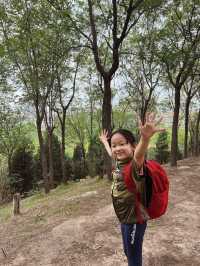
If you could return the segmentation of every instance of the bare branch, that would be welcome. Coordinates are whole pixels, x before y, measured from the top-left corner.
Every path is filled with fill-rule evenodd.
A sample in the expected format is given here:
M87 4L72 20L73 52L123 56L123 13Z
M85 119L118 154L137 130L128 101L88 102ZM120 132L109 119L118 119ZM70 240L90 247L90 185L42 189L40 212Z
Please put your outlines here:
M96 66L98 70L101 74L101 75L105 76L106 74L102 65L100 61L99 53L98 49L97 40L97 34L94 19L93 9L92 2L91 0L88 0L89 14L91 30L92 38L92 47L95 61L96 65Z

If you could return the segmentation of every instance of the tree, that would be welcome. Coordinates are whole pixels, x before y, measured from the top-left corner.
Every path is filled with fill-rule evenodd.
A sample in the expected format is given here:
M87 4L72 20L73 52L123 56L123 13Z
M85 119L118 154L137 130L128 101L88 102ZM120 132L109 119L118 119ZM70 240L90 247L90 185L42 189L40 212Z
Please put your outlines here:
M53 95L52 89L47 99L47 105L45 109L45 113L44 117L47 134L48 160L48 177L50 188L54 188L54 176L53 157L53 132L55 128L54 121L54 112L55 98Z
M159 133L158 138L156 142L156 149L155 154L156 160L162 164L163 163L167 163L169 158L168 140L168 135L167 131L166 131Z
M52 134L51 143L52 141L52 154L49 153L49 143L48 145L49 138L48 133L46 134L45 143L47 158L48 169L50 173L50 167L54 168L53 169L54 178L52 181L52 187L54 187L62 182L62 170L60 157L61 149L61 144L58 138L58 136L53 133ZM50 154L53 157L51 158L50 159ZM50 160L52 160L52 162L51 162ZM50 164L52 163L52 165Z
M86 172L85 157L85 151L82 145L83 144L77 144L74 149L73 160L73 171L74 177L75 179L79 179L86 176Z
M113 77L119 66L119 50L130 31L136 24L141 16L145 12L142 8L143 0L134 1L130 0L127 6L121 6L114 0L112 2L112 4L102 5L100 3L96 6L101 14L99 15L96 11L94 16L94 4L92 0L88 0L88 6L90 29L91 37L87 37L88 41L91 46L97 70L100 74L103 79L104 85L103 97L102 116L102 128L106 129L110 134L111 130L111 117L112 111L111 102L112 98L111 81ZM98 39L98 34L99 28L98 21L105 24L105 35L102 36L102 40L100 43L101 38ZM105 155L105 173L110 176L110 169L111 165L110 160L106 152ZM105 60L105 64L103 64L102 56L102 52L105 53L105 51L111 51L105 54L109 58ZM120 13L118 9L124 9L124 13ZM101 16L104 19L101 22ZM101 47L106 47L105 49L101 49Z
M160 33L160 47L162 47L162 51L160 55L161 60L164 64L168 80L175 92L174 105L174 112L172 130L171 153L171 166L177 166L178 142L178 124L179 120L180 98L181 91L186 81L191 74L196 62L199 57L199 51L198 49L200 40L199 13L199 4L195 1L183 1L179 2L168 2L165 12L166 16L166 20L164 20L163 27Z
M71 139L77 138L79 143L77 148L81 155L81 162L83 163L84 167L84 169L87 169L86 158L85 142L86 140L86 129L85 125L86 117L87 114L82 110L79 109L79 110L76 109L68 116L67 121L72 130L70 133L69 129L68 131L69 135L71 132L72 136L71 134ZM76 159L76 154L75 157Z
M59 15L46 1L39 1L33 2L10 0L8 5L2 5L2 10L1 25L4 36L4 42L7 48L7 52L16 69L16 73L21 86L24 90L24 99L32 104L35 109L37 130L41 154L42 170L43 177L45 184L45 192L48 193L50 189L47 170L47 162L44 147L44 139L42 129L47 101L49 95L55 80L55 71L56 67L63 58L69 46L68 44L70 38L66 38L66 34L70 31L66 26L66 20L65 23L65 33L63 30L63 25ZM63 42L62 37L64 36L66 40Z
M24 138L24 133L22 128L22 124L23 118L20 114L20 112L16 110L12 110L6 106L2 105L1 107L0 114L0 153L4 155L7 159L8 167L8 173L10 176L11 172L11 163L13 155L15 151L22 142L23 144Z
M200 100L200 90L198 90L198 92L195 97L197 104L196 110L193 111L193 116L192 114L190 122L191 140L191 146L192 152L194 156L199 156L200 154L200 119L200 109L198 105L198 104Z
M196 95L199 90L197 79L197 67L193 72L190 78L188 79L183 88L186 95L185 110L185 129L184 146L184 158L187 158L188 156L188 140L189 122L189 116L190 112L189 111L190 105L192 98ZM198 67L198 64L197 65Z
M200 133L199 135L200 121L200 107L197 113L197 116L195 128L195 137L194 144L195 156L199 156L200 152L200 141L199 137Z
M97 70L103 80L103 94L102 117L102 127L110 132L111 132L111 118L112 110L111 103L112 97L111 82L119 66L120 50L123 43L130 31L136 24L146 9L152 8L154 1L149 1L139 0L135 1L131 0L126 3L118 3L114 0L111 3L107 1L103 2L88 0L86 5L84 1L79 1L80 8L73 8L74 14L70 14L66 12L72 24L72 26L76 31L80 39L81 38L85 38L86 42L85 46L89 47L92 51ZM105 171L110 174L111 163L109 158L105 152ZM84 8L88 9L89 21L83 16ZM60 5L51 1L56 8L60 8ZM159 0L155 2L158 4Z
M99 141L98 136L94 137L93 135L93 142L90 142L88 149L87 156L87 162L89 174L91 176L102 175L103 157L102 158L103 153L103 149L102 145Z
M74 76L73 78L71 77L72 73L72 69L69 69L71 68L65 66L64 70L67 70L67 77L63 70L63 67L59 66L57 66L56 73L56 83L58 94L58 103L55 107L55 111L57 114L60 123L61 133L61 152L60 156L61 158L62 174L62 178L64 182L67 182L68 177L66 176L65 157L65 143L66 123L66 117L67 111L69 108L73 100L75 94L76 82L78 67L79 63L77 61ZM72 86L69 88L64 86L64 84L67 78L68 78L68 82L72 83Z
M35 164L33 156L33 147L31 143L27 140L16 149L12 157L11 166L11 172L9 177L13 179L12 186L12 191L15 192L21 192L19 193L27 192L34 188L35 176Z
M145 120L146 112L155 109L155 104L157 96L156 97L155 92L156 88L160 85L159 82L161 77L162 67L158 62L157 55L157 30L156 25L160 22L160 18L159 13L155 11L155 14L150 13L143 16L143 17L138 23L139 28L137 33L128 37L127 43L125 47L124 63L122 67L122 73L125 77L126 82L125 83L129 97L128 101L143 122Z

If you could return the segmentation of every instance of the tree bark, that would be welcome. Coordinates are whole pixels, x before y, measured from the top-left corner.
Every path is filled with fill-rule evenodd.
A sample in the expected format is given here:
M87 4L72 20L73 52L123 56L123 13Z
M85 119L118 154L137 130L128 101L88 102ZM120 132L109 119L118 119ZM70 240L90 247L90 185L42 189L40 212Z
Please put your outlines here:
M67 182L68 179L66 175L65 162L65 124L66 116L66 112L63 112L63 117L61 125L61 151L60 149L61 155L61 159L62 175L62 179L64 183L68 183Z
M50 189L48 176L47 161L45 150L43 137L42 133L41 124L40 120L39 122L37 117L37 130L39 142L40 148L40 155L42 170L42 176L44 181L44 185L45 193L49 193Z
M190 101L190 97L188 96L186 101L185 112L185 129L184 144L184 158L187 158L188 156L188 133L189 117L189 111Z
M8 175L10 176L12 171L11 167L12 169L12 162L11 164L12 158L11 154L8 154Z
M199 133L200 117L200 110L199 108L198 114L195 130L195 135L194 146L195 156L199 156L200 152L200 148Z
M170 163L171 161L171 166L177 166L177 162L178 146L178 128L179 118L180 100L180 87L176 88L175 89L175 103L173 119L172 132L171 149L171 158Z
M52 132L48 132L48 146L49 162L49 167L48 176L50 188L54 188L54 174L53 159L53 152L52 137L53 132L51 131Z
M111 101L112 97L111 86L111 77L104 77L104 93L102 111L102 128L108 130L109 134L111 133L111 120L112 108ZM111 172L112 168L111 164L111 160L109 156L105 150L104 153L104 162L103 171L103 175L106 175L110 180L111 176Z

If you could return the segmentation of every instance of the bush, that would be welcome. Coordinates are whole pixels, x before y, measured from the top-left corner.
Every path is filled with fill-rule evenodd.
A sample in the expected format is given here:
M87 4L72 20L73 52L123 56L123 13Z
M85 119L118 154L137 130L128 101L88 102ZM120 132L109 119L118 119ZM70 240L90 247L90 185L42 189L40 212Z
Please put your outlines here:
M66 157L65 160L65 173L67 178L70 179L72 178L73 174L73 160Z
M169 154L168 139L168 132L166 131L159 133L158 138L156 144L155 156L156 160L162 164L163 163L167 163L169 160L170 152Z
M88 149L87 158L87 163L88 167L89 175L93 177L97 175L101 175L103 171L103 146L96 137L91 142Z
M178 146L177 156L177 160L182 160L183 158L183 147L181 150L179 146Z
M32 145L27 143L16 150L12 158L11 167L11 174L9 177L9 182L11 189L13 193L18 192L20 193L27 192L33 189L36 182L35 177L35 163L33 155L33 147Z
M52 136L52 152L53 160L54 178L55 184L57 184L61 183L62 179L62 175L61 160L60 143L57 136L54 133ZM37 161L37 167L36 172L37 170L36 176L37 174L37 181L42 180L42 169L40 155L40 146L35 157L36 163ZM47 160L47 166L49 170L49 155L48 146L48 142L47 133L45 136L45 145L44 143L45 148L45 152Z
M156 160L156 149L154 148L149 148L148 150L147 159L150 160Z
M73 160L73 173L74 179L78 179L83 178L88 175L87 174L88 172L84 154L85 152L81 144L77 144L74 149Z
M54 176L54 180L56 184L60 184L62 180L62 175L61 158L61 150L60 148L61 144L58 138L54 133L52 136L52 144L53 162ZM47 152L47 162L48 160L48 149ZM49 161L48 164L49 166Z

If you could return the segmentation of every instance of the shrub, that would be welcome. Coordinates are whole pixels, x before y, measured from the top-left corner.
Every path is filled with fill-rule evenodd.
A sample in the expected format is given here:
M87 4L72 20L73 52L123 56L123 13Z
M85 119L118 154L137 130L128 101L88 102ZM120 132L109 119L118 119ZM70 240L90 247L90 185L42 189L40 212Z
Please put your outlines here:
M73 160L73 173L74 179L78 179L82 178L86 176L88 172L86 163L85 158L85 152L81 144L77 144L74 149Z
M90 177L91 175L92 177L97 175L101 175L103 171L103 150L102 152L103 146L96 137L91 142L88 149L87 158L87 163Z
M168 132L166 131L159 133L158 138L156 144L155 157L157 161L161 163L164 163L168 162L170 153L169 155L168 138Z
M26 144L18 148L15 152L12 158L11 167L11 174L9 177L9 182L11 189L13 193L17 192L21 193L29 191L33 189L34 187L34 183L36 182L35 177L35 162L33 156L33 147L30 143L26 143Z
M60 143L57 136L54 133L52 136L52 152L53 160L54 178L55 184L57 184L61 183L62 179L62 175L61 160L60 147ZM37 180L42 180L42 172L40 154L40 147L35 157L37 164L36 170ZM45 142L44 147L45 145L45 150L47 161L47 166L49 169L49 155L48 146L48 142L47 133L45 136Z

